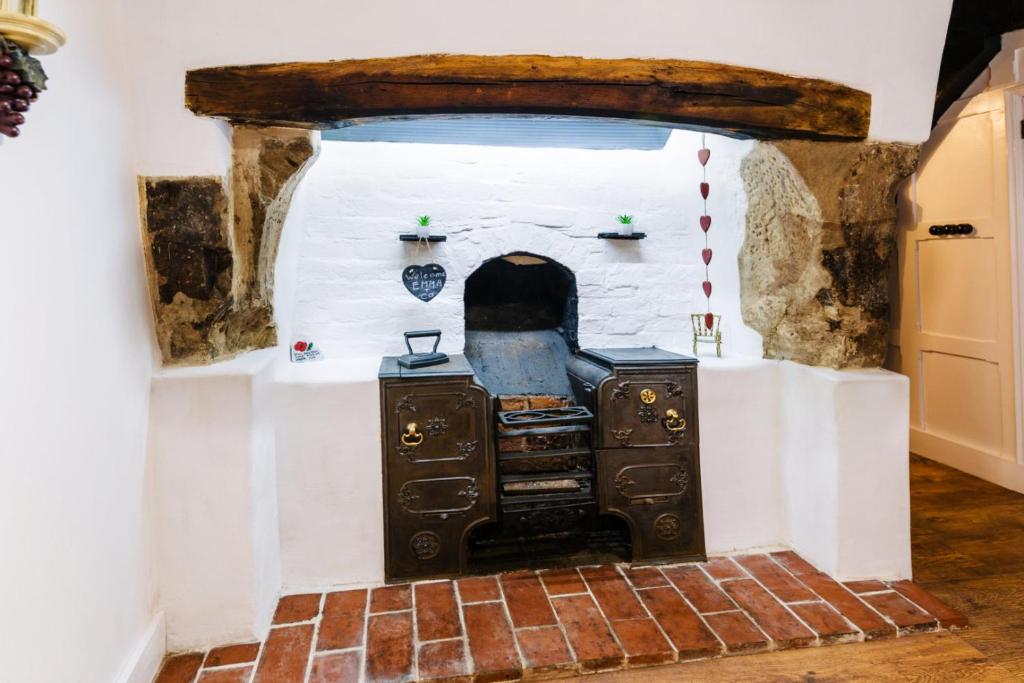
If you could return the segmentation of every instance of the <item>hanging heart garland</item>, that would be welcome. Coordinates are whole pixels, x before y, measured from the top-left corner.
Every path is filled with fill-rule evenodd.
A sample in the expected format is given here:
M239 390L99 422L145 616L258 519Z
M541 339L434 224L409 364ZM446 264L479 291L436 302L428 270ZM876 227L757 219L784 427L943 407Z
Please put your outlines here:
M707 172L706 168L711 156L711 150L704 145L705 139L702 134L702 147L697 152L697 158L702 168L702 180L699 185L700 194L703 200L703 212L699 219L700 226L705 236L705 244L701 254L705 267L705 279L702 284L702 288L707 301L707 312L704 317L705 327L709 333L714 327L715 315L711 312L710 299L713 290L709 275L709 266L712 260L713 253L710 247L708 234L712 223L712 219L707 210L707 202L710 192L710 185L707 181Z

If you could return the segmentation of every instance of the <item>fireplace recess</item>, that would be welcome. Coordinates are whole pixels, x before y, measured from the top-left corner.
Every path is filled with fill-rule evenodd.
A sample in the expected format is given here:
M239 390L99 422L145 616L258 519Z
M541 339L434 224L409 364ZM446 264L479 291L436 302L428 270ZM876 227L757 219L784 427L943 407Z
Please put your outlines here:
M466 351L445 365L414 369L402 368L394 357L384 357L380 371L384 471L385 573L388 581L530 567L547 567L610 561L678 561L705 558L699 472L696 359L655 348L579 349L576 343L576 289L573 274L553 261L518 253L486 263L466 280Z

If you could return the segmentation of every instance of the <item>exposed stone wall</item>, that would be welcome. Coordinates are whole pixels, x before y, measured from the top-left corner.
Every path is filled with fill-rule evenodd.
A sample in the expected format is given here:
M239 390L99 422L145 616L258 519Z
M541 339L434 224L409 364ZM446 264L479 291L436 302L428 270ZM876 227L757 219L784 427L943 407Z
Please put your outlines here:
M318 152L316 137L306 130L237 127L234 132L232 165L228 180L214 177L140 178L143 233L147 252L158 339L165 364L199 364L231 357L245 351L275 345L276 339L272 305L274 267L281 228L295 187Z
M758 143L742 164L741 173L748 197L747 235L739 256L742 308L744 321L763 335L765 357L840 368L875 367L883 364L888 341L889 309L888 270L894 247L897 185L916 168L920 147L894 143L849 143L784 141Z

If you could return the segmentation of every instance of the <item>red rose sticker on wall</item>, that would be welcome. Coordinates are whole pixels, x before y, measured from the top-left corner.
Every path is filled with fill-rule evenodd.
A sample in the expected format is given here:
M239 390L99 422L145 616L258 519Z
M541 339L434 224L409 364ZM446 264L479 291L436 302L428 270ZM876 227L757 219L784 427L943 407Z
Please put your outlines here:
M321 359L321 352L319 348L316 348L313 342L300 339L294 342L290 350L291 361L295 363L319 360Z

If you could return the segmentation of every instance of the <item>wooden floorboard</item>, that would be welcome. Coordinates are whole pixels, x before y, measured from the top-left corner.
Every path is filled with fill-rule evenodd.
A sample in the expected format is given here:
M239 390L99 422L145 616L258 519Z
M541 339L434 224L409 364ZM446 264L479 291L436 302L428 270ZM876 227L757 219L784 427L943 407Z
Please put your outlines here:
M1024 681L1024 496L917 456L911 456L911 494L914 579L934 595L969 616L971 627L956 633L935 633L882 641L754 655L603 674L587 679L597 682L724 681Z
M1024 679L1024 572L986 578L927 584L927 589L944 602L967 615L970 621L970 628L956 635L976 648L991 661L999 664Z
M999 664L1018 676L1024 677L1024 496L934 462L914 456L911 461L912 485L912 531L915 580L932 593L969 617L972 627L957 636L975 647L991 661Z
M890 640L782 652L686 663L652 669L636 669L604 674L588 678L595 683L631 683L667 681L751 681L766 682L799 681L805 683L864 681L967 681L1006 682L1019 680L1000 665L987 661L981 653L956 635L947 633L935 633Z

